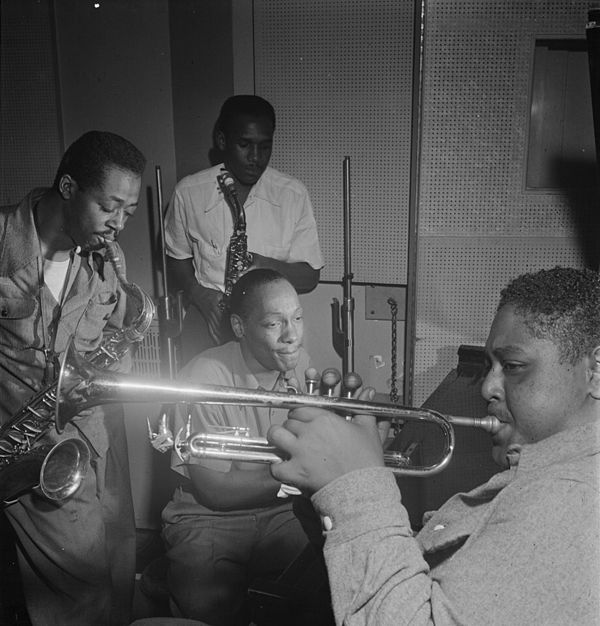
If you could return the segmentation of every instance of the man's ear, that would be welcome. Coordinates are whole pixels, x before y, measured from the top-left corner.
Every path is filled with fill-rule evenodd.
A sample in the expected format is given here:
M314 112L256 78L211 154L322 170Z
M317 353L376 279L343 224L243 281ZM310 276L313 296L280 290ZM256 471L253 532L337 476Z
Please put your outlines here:
M235 314L231 314L230 319L231 326L235 337L240 340L244 335L245 333L244 325L243 321L239 315Z
M595 399L600 400L600 346L593 349L589 358L590 360L590 395Z
M226 144L226 140L224 132L221 130L217 130L214 136L215 142L219 150L222 152L225 150Z
M61 197L65 200L69 200L71 197L76 185L75 181L67 173L61 177L58 187Z

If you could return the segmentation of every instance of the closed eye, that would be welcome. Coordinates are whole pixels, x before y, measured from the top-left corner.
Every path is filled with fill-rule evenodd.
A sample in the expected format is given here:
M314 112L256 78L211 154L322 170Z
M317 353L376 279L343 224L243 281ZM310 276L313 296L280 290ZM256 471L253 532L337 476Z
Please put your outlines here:
M519 370L524 367L524 364L519 362L518 362L507 361L502 363L503 370L506 371L510 372Z

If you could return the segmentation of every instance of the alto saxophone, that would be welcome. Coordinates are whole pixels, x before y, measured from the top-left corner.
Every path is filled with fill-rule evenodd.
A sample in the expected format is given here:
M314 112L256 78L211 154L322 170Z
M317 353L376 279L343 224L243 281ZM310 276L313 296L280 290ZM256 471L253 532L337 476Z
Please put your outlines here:
M39 392L6 423L0 427L0 500L6 502L13 500L24 492L39 485L41 492L51 500L60 500L72 495L77 489L85 473L89 459L89 451L86 444L75 438L63 440L56 444L37 444L52 427L56 427L55 416L57 380ZM135 306L135 317L130 325L114 332L106 338L100 346L86 356L86 360L98 367L104 368L120 360L133 344L141 341L149 328L155 313L154 303L144 291L136 285L126 281L118 248L114 242L107 242L106 257L112 264L122 289L128 297L128 303Z
M222 169L222 173L217 176L217 180L232 214L234 225L233 233L230 238L227 255L224 285L224 294L220 303L221 310L225 309L231 294L233 286L243 272L250 268L253 262L252 254L248 252L247 243L246 222L245 211L238 198L234 180L228 171Z

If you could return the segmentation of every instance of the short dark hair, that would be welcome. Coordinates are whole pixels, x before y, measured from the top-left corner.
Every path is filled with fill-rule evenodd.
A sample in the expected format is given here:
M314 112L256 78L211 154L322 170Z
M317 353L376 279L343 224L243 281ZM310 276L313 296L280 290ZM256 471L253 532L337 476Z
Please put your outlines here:
M236 314L245 320L250 312L250 306L254 295L258 289L265 285L279 280L283 280L289 282L287 278L280 273L274 270L266 268L260 268L249 271L242 275L234 285L228 303L228 309L230 314Z
M577 269L558 267L525 274L513 280L501 293L498 309L506 305L513 305L517 313L522 316L526 325L535 337L552 341L558 346L561 360L574 364L600 344L600 276L597 272L587 269Z
M146 164L146 160L143 154L128 140L114 133L94 130L87 132L69 146L62 158L57 171L53 185L54 189L58 190L61 178L66 174L70 175L77 183L81 189L95 189L102 186L107 169L114 167L141 177Z
M271 121L274 130L275 130L276 120L275 111L272 105L262 97L254 95L235 95L227 99L222 105L216 127L217 129L225 133L231 129L232 121L243 115L259 118L265 117Z

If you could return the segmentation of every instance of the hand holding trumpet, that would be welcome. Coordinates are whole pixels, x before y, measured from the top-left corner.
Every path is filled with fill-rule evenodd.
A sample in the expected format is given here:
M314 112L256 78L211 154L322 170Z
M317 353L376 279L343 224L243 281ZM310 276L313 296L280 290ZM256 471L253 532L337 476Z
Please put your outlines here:
M268 433L268 439L282 454L286 461L273 465L272 472L274 477L309 492L316 491L336 478L355 469L385 465L382 445L389 432L390 422L386 420L377 421L373 415L348 415L344 418L323 408L301 407L290 412L287 420L282 426L273 426ZM324 370L321 380L322 391L328 396L338 396L370 402L376 394L372 388L362 388L362 379L357 373L347 373L342 380L337 369Z
M337 478L354 470L370 467L384 466L383 451L378 427L375 418L369 415L355 415L351 421L322 408L302 407L291 411L286 422L282 425L274 425L268 430L267 439L287 456L287 460L271 465L271 473L275 478L287 484L291 484L309 493L317 491ZM358 394L358 400L371 401L374 395L373 388L366 388Z

